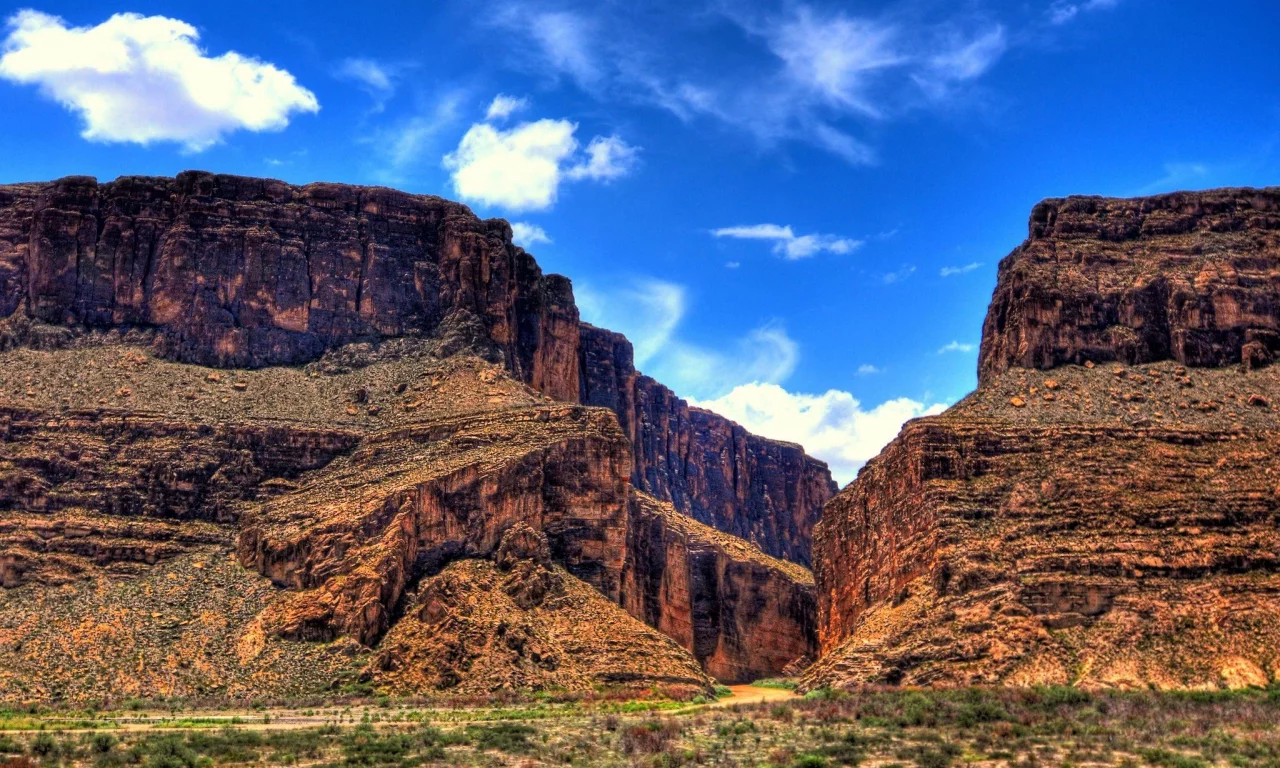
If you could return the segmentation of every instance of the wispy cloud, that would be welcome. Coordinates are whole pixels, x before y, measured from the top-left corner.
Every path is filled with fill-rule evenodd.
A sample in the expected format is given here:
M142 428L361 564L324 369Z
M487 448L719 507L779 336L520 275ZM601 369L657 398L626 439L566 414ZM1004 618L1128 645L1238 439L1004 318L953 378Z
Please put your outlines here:
M320 106L313 92L299 85L292 74L269 63L231 51L213 57L199 47L196 27L174 18L120 12L94 27L72 27L59 17L28 9L17 12L6 21L9 33L0 47L0 79L38 86L42 94L79 115L85 124L81 136L90 141L148 144L160 141L176 142L192 153L205 150L233 131L272 131L285 129L294 113L318 113Z
M963 343L953 340L937 350L938 354L957 353L969 353L975 350L975 345L970 343Z
M1061 25L1076 19L1079 15L1093 11L1110 9L1116 7L1120 0L1056 0L1050 4L1046 13L1050 24Z
M960 266L948 266L941 268L939 273L941 277L947 277L965 274L976 270L982 266L982 262L973 262Z
M1008 46L1004 26L956 15L934 23L905 23L883 16L860 15L806 3L785 4L781 10L760 11L733 4L718 4L717 11L740 29L755 55L730 66L709 48L684 46L672 57L672 42L659 34L637 34L637 29L654 28L643 4L545 5L539 0L504 4L493 21L533 49L518 61L539 60L545 72L569 80L596 99L647 103L671 112L684 122L707 118L740 130L767 148L790 142L803 142L858 165L877 162L875 149L857 135L861 124L882 122L946 96L951 107L964 85L978 79L995 65ZM685 20L667 13L661 21L672 32Z
M1164 164L1164 175L1139 189L1138 194L1145 195L1163 192L1179 191L1191 187L1204 185L1211 174L1211 168L1208 164L1199 162L1173 162Z
M788 260L797 260L807 258L821 252L826 252L842 255L851 253L862 245L864 241L828 234L815 234L797 235L789 225L763 224L741 225L721 228L710 231L713 237L767 241L773 243L773 252L782 256Z
M871 364L861 364L856 371L856 375L861 376L866 376L880 374L885 371L881 368Z
M683 286L655 279L638 279L601 288L588 283L575 286L575 293L583 318L591 323L623 333L633 342L637 366L672 387L682 396L710 398L722 395L736 385L753 382L780 382L790 376L799 360L799 348L780 323L768 322L727 343L711 347L685 339L679 331L689 310L688 290Z
M431 161L433 165L441 155L447 136L462 125L462 108L469 100L468 94L460 90L449 90L425 100L417 110L404 117L373 129L360 139L361 143L371 148L371 153L376 163L373 173L382 184L402 184L425 162Z
M898 269L892 272L884 274L882 278L883 282L888 285L899 283L908 279L915 273L917 268L913 265L905 264Z

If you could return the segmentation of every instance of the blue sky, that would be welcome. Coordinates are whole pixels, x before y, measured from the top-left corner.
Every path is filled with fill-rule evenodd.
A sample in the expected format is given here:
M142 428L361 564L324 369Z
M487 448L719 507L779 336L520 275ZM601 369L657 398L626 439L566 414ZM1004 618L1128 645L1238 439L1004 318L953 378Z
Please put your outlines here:
M1022 240L1031 205L1045 197L1079 193L1138 195L1185 188L1275 184L1280 178L1280 7L1260 0L1040 0L941 2L394 2L368 4L221 2L57 2L9 7L0 70L1 181L42 180L67 175L171 174L189 168L308 181L378 184L465 200L481 215L507 217L544 268L573 277L586 319L624 331L636 342L640 367L682 393L765 434L802 442L846 481L908 418L952 403L973 387L980 327L999 259Z

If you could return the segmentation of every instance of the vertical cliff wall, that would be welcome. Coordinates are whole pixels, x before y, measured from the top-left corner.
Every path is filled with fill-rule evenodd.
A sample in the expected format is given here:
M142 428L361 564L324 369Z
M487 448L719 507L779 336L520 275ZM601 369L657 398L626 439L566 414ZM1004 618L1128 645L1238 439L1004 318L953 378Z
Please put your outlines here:
M1003 261L982 336L979 389L941 415L913 421L826 508L814 539L821 658L807 673L804 685L1013 683L1158 688L1267 686L1280 679L1280 569L1277 565L1280 371L1271 361L1280 324L1280 189L1232 189L1135 199L1071 198L1036 205L1028 239Z
M307 362L340 345L398 337L421 337L443 354L467 348L501 361L516 377L552 398L612 408L635 452L634 485L708 524L749 540L770 554L809 564L812 530L824 503L837 490L824 464L805 455L800 447L759 438L717 415L689 407L668 389L635 371L629 344L621 337L580 323L569 280L542 272L532 257L511 242L510 227L500 220L480 220L459 203L384 189L318 183L299 187L272 180L186 172L174 178L124 177L108 184L79 176L48 183L0 186L0 319L0 345L73 346L96 332L143 340L168 359L224 367L250 368Z

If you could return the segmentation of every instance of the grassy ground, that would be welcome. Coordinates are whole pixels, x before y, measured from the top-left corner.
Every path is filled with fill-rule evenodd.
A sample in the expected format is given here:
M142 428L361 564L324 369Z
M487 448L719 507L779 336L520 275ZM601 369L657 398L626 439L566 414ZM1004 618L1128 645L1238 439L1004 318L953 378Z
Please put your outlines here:
M223 765L287 765L353 768L408 768L421 765L496 766L769 766L805 768L864 764L868 768L947 768L974 764L1024 767L1105 765L1163 768L1280 766L1280 691L1092 694L1064 688L1014 690L878 691L851 694L815 693L787 700L722 707L652 702L626 707L616 703L587 706L531 702L527 706L457 710L455 722L435 720L433 712L394 705L253 713L232 724L187 712L171 720L128 727L123 714L65 716L52 713L8 713L0 722L29 728L0 733L0 767L80 765L96 768L210 768ZM290 717L321 718L325 724L281 729L264 728L263 717L277 723ZM99 723L96 729L70 731L87 723Z

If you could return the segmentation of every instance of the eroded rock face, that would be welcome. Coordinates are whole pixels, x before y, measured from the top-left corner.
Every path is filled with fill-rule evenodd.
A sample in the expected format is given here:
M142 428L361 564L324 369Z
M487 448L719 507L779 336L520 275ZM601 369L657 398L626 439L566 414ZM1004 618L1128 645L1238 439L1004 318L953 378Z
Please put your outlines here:
M1280 513L1280 422L1273 407L1280 387L1277 367L1240 366L1243 355L1269 356L1279 305L1276 190L1221 190L1126 201L1080 198L1043 203L1032 216L1032 237L1004 261L984 331L980 387L944 414L913 421L826 507L814 541L822 659L806 673L804 685L1012 683L1171 688L1265 684L1280 679L1280 563L1276 558Z
M635 371L632 346L622 335L583 324L581 335L581 403L613 408L625 433L631 438L635 462L632 480L637 488L661 500L670 501L677 510L715 528L755 543L766 553L808 566L811 562L812 531L819 518L823 504L838 490L825 464L805 454L801 446L762 438L715 414L690 406L664 385Z
M810 572L789 562L769 557L740 539L722 534L675 511L672 506L637 492L630 502L631 515L621 601L628 612L664 632L694 654L706 670L722 682L748 682L762 677L779 676L788 665L811 657L816 650L815 607Z
M1045 200L1032 210L1029 238L1000 263L998 283L984 324L979 369L981 383L1011 367L1049 368L1066 363L1118 361L1133 364L1171 359L1190 366L1221 367L1246 361L1255 364L1268 361L1280 350L1280 279L1275 272L1280 255L1280 188L1212 190L1133 199L1079 197Z
M98 342L97 335L143 343L167 359L239 369L308 362L343 345L420 336L440 355L468 350L501 362L515 377L554 399L614 409L636 456L633 480L639 488L724 531L746 538L778 556L809 564L812 530L823 504L836 490L825 465L805 455L798 446L765 440L720 417L695 409L634 369L630 346L622 337L580 324L568 279L542 274L533 258L511 242L510 227L501 220L482 221L459 203L384 189L320 183L297 187L271 180L188 172L174 178L126 177L102 185L87 177L0 187L0 343L55 348Z

